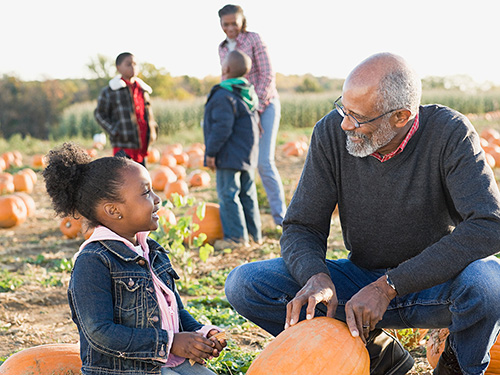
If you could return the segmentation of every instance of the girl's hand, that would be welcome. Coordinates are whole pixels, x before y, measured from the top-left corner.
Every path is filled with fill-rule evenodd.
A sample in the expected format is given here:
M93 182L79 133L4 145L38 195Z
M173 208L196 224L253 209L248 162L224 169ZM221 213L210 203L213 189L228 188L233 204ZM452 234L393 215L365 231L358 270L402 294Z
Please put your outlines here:
M220 353L227 345L227 343L225 339L216 337L216 335L220 332L212 328L207 335L207 337L215 343L215 347L212 353L214 357L218 357Z
M170 352L178 356L191 359L201 364L204 364L204 360L212 358L215 350L215 344L212 340L205 338L202 334L194 332L181 332L175 334Z

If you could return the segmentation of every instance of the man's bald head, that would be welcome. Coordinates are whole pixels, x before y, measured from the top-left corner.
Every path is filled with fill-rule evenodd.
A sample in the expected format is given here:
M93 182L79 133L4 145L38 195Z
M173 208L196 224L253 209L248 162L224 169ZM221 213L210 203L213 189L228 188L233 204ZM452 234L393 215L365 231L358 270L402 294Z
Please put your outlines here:
M344 90L355 89L361 92L374 96L374 100L378 111L382 113L395 109L409 109L414 116L418 111L421 95L421 82L414 71L402 57L389 53L379 53L369 57L356 66L348 76L344 84Z

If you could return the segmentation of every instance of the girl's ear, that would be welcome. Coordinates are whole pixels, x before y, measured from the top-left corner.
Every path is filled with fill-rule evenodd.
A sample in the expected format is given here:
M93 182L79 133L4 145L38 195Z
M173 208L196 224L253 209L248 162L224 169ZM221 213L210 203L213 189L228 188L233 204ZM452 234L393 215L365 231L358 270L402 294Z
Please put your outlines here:
M121 219L122 217L120 210L116 205L115 203L105 203L102 205L102 209L104 212L105 216L109 219Z

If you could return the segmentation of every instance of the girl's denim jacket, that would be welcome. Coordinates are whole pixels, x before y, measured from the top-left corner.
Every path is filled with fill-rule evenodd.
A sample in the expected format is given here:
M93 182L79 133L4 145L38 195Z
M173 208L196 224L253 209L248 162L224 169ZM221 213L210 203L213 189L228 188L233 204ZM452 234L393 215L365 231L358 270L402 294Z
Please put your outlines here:
M124 243L112 240L91 242L80 253L76 259L68 289L68 297L73 319L79 331L83 375L159 374L167 358L168 338L167 332L161 329L161 316L150 271L145 259L127 247ZM175 290L174 280L179 278L177 273L173 270L165 249L153 240L148 238L152 268L157 276L175 293L179 311L180 331L195 331L203 327L184 308L179 295Z

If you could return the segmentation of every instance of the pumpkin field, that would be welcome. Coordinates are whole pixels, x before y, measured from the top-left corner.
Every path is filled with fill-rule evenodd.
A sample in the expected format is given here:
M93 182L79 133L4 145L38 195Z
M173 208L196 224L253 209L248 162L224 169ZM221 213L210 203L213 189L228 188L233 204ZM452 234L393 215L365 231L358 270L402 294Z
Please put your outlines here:
M207 365L219 374L245 374L255 357L273 340L269 334L238 315L230 306L224 296L224 282L229 272L239 264L280 256L279 241L281 230L274 225L262 185L257 176L257 184L264 239L261 245L217 251L205 243L205 236L197 237L198 233L205 233L210 243L222 235L217 215L217 202L214 173L202 167L203 154L202 135L200 128L161 137L150 154L148 165L154 188L165 204L162 210L159 230L151 236L170 249L173 266L180 275L178 287L187 309L202 323L210 323L223 327L227 334L228 346L221 356L210 361ZM42 176L44 153L61 142L14 139L0 144L0 285L0 375L3 363L16 352L41 345L78 342L77 328L71 319L66 293L72 265L72 258L87 235L85 224L78 221L56 217L51 207ZM306 155L312 128L280 130L276 152L276 163L284 184L287 204L290 200L299 178ZM483 148L488 152L488 161L495 171L500 171L500 135L500 117L498 113L470 116L482 137ZM398 335L416 360L410 374L432 374L432 368L426 357L427 342L436 332L424 330L403 330L391 333ZM331 231L328 243L328 257L333 259L345 257L347 253L343 244L338 217L334 216L331 223ZM93 158L111 155L110 144L94 143L92 139L81 139L74 140L85 147ZM439 346L435 336L432 345Z

